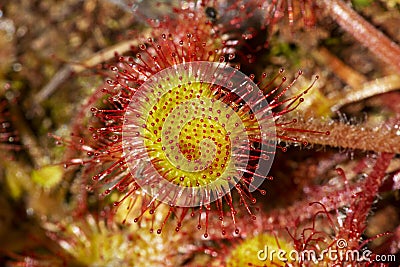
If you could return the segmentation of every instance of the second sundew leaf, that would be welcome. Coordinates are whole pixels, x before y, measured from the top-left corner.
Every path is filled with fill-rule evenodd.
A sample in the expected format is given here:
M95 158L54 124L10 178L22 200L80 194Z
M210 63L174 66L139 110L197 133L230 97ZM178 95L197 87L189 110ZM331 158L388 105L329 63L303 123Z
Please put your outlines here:
M278 238L272 234L264 233L254 237L250 237L241 243L238 244L230 253L226 266L232 267L249 266L286 266L292 262L294 248L290 243L282 238Z

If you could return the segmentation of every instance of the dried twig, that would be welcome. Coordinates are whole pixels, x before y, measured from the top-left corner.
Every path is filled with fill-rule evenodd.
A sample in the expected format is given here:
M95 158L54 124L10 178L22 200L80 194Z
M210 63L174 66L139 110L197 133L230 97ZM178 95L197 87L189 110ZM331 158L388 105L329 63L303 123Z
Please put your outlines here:
M122 42L110 47L108 47L96 53L87 59L80 63L71 63L61 68L46 85L36 95L34 99L34 104L39 104L52 95L62 83L66 81L71 74L75 73L79 73L100 63L109 60L114 57L116 53L122 54L130 50L132 46L138 46L140 39L135 39Z

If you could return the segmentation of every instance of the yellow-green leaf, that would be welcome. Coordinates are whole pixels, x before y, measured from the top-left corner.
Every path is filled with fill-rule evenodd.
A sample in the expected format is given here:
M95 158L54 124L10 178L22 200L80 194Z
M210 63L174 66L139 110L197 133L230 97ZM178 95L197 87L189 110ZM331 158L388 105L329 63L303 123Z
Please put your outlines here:
M36 183L36 184L46 188L51 188L58 184L61 181L63 173L63 169L61 166L57 165L48 165L32 172L32 181Z

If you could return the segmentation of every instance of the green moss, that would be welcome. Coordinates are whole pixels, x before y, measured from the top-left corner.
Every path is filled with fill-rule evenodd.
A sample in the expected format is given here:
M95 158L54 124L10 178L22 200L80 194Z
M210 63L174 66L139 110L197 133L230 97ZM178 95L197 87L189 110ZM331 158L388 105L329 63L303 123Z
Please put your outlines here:
M63 171L62 166L56 165L49 165L36 170L34 170L31 175L32 181L36 183L36 184L46 188L51 188L58 184L61 180L62 179Z
M26 171L21 165L14 161L9 161L6 165L5 163L6 168L5 177L5 182L9 192L10 196L15 199L19 199L24 191L24 190L29 182L29 176Z
M352 4L357 8L361 8L366 7L372 4L373 2L373 0L352 0Z

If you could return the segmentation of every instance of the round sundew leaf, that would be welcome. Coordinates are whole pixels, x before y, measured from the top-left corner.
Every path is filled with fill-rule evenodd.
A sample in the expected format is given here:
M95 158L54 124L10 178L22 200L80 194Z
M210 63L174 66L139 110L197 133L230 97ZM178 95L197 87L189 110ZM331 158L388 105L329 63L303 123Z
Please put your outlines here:
M127 164L136 181L146 193L171 206L194 207L208 204L221 198L233 188L239 183L251 192L257 189L265 179L272 164L276 143L274 118L266 100L256 84L248 77L239 71L221 63L197 61L180 64L163 70L150 77L134 94L125 114L123 129L123 139L122 143Z
M285 240L281 238L279 239L273 235L264 233L253 237L249 237L235 247L227 258L228 258L226 266L230 267L249 266L288 266L285 264L292 262L294 257L297 253L291 245Z
M36 170L33 170L31 176L33 182L34 182L38 185L47 188L51 188L58 184L61 181L63 173L63 169L61 166L57 165L48 165Z

